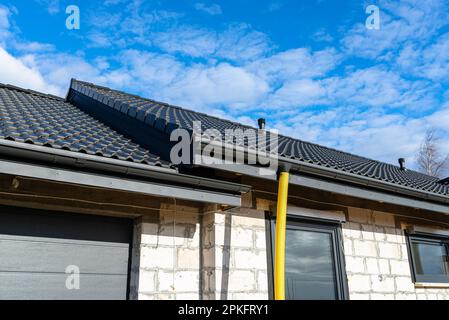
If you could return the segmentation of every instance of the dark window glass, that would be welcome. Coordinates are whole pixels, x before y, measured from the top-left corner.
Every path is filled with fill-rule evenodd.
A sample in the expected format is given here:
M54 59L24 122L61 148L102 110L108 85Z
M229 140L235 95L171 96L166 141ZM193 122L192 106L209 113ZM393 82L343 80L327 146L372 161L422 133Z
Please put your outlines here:
M332 237L331 233L322 232L308 231L296 229L288 229L286 237L287 242L286 251L286 295L288 299L337 299L337 283L334 259L334 251Z
M436 238L429 236L412 235L408 237L414 277L415 282L433 282L437 283L442 282L446 283L449 282L448 246L448 243L446 239Z
M292 220L287 221L286 240L285 275L285 281L286 299L291 300L329 300L344 299L346 290L346 279L343 274L344 270L342 263L343 259L339 244L340 239L339 230L340 226L337 224Z
M413 256L415 257L416 273L420 275L448 275L448 271L446 259L446 250L444 245L436 243L437 244L413 242L412 245Z

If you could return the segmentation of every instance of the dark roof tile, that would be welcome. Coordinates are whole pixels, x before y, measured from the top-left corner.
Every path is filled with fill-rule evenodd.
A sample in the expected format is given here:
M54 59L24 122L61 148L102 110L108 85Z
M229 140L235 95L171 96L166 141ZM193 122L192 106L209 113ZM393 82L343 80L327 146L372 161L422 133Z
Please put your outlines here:
M308 142L280 135L278 152L281 156L313 164L383 181L413 188L417 190L449 195L449 185L438 184L438 179L412 170L401 170L398 166L369 159ZM225 129L234 129L238 128L244 130L250 127L241 124L163 103L88 83L74 80L70 88L81 93L87 90L93 90L100 96L106 96L114 101L113 107L120 103L122 108L128 112L129 116L138 120L161 131L170 132L175 128L180 127L192 131L193 121L198 120L202 122L203 130L210 129L217 129L223 133ZM245 145L254 146L256 141L246 141ZM128 111L132 106L138 106L138 110ZM101 101L96 95L94 95L94 99Z
M112 129L61 98L11 86L0 84L0 138L26 143L32 143L38 145L113 158L117 158L134 162L169 167L169 162L161 161L158 156L154 155ZM77 84L76 88L94 96L100 96L96 90ZM102 94L106 99L108 95Z

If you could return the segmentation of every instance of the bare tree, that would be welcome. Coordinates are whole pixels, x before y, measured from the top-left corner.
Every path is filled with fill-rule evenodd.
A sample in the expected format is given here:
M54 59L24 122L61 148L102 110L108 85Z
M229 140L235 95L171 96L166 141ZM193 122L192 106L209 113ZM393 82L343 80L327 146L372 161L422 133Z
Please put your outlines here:
M449 155L443 156L440 151L439 139L434 128L431 128L426 131L425 137L420 147L419 151L417 155L417 162L418 170L422 172L431 176L442 178L444 171L449 168Z

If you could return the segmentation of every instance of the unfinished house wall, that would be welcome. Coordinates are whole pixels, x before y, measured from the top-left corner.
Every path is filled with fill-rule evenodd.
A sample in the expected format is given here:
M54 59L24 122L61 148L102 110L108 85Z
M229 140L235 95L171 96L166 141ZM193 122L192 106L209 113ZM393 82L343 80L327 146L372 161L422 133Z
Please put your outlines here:
M157 218L142 218L136 221L135 226L130 285L130 299L155 299L159 300L172 299L200 299L200 213L198 209L171 205L163 205Z
M221 212L216 207L200 210L170 205L162 206L157 218L144 218L137 220L135 224L130 286L130 299L268 299L267 250L264 212L247 210L228 212Z
M404 231L401 228L401 221L392 214L370 210L354 208L348 208L348 221L343 225L342 230L344 241L344 247L350 299L449 299L449 288L415 288L412 278Z
M206 214L203 218L204 227L203 258L204 263L203 276L203 299L218 299L222 300L243 299L265 300L269 298L267 243L267 228L264 211L259 211L248 209L239 209L227 212L213 212Z
M198 209L171 205L166 205L161 208L157 218L143 218L136 221L131 274L130 299L269 299L272 288L269 280L271 247L270 230L263 210L246 209L242 208L222 212L216 207ZM390 213L349 207L347 211L346 222L342 224L342 231L346 270L350 299L449 299L449 288L415 288L412 278L405 236L401 226L402 220Z

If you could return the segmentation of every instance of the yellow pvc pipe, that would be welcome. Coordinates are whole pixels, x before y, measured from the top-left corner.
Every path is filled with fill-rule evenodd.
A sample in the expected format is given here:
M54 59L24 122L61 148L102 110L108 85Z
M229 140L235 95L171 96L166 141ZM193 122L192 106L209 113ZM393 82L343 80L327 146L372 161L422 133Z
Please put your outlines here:
M279 177L277 206L276 217L275 249L274 283L275 289L275 300L285 300L285 253L286 231L287 202L288 195L289 172L281 172Z

